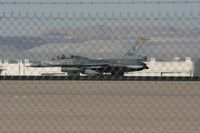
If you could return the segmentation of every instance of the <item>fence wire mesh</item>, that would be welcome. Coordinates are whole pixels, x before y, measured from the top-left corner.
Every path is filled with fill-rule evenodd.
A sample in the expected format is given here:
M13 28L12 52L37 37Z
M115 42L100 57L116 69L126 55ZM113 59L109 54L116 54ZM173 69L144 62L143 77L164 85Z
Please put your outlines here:
M200 130L200 97L199 82L185 81L119 81L125 77L178 77L188 77L199 76L200 38L200 13L136 13L118 14L112 13L108 14L96 13L85 14L49 13L21 13L11 12L11 13L0 13L0 73L2 78L13 76L25 77L36 76L41 76L43 80L46 77L72 77L87 77L85 79L104 77L119 77L117 81L67 81L10 81L4 80L0 81L0 132L5 133L64 133L68 132L79 133L121 133L126 132L131 133L135 132L140 133L198 133Z
M2 13L0 17L0 51L2 60L1 71L1 75L29 76L56 75L80 76L80 74L88 76L102 76L106 75L117 76L168 76L198 76L198 65L199 51L199 34L200 30L199 21L199 13L164 13L133 14L129 13L125 14L106 14L92 13L86 15L82 13L78 14L52 13L48 14L26 13L18 13L13 12L9 13Z
M169 5L178 4L199 4L200 2L199 0L190 0L186 1L188 0L182 1L152 1L148 0L146 1L86 1L88 2L84 1L65 1L67 2L60 1L54 2L56 1L51 2L53 1L44 1L46 2L38 1L33 1L35 2L31 1L26 2L12 1L8 1L0 2L0 5L55 5L53 6L58 5L122 5L131 4L135 5L140 4L144 5L151 4L155 4L159 5L164 4L171 4Z

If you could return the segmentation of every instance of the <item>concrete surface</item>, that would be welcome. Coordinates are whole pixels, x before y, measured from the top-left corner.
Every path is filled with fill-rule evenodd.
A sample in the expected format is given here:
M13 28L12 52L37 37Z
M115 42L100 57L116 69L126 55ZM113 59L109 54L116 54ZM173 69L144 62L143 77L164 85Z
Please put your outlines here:
M200 82L160 81L0 81L0 133L199 133L200 129Z

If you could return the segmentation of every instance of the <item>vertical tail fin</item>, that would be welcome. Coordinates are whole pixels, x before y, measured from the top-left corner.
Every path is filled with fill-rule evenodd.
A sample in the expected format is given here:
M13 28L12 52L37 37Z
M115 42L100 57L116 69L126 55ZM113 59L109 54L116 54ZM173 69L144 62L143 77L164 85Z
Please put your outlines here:
M131 49L127 51L124 55L125 56L132 56L136 55L136 54L141 46L144 44L148 43L150 40L150 38L146 37L139 37Z

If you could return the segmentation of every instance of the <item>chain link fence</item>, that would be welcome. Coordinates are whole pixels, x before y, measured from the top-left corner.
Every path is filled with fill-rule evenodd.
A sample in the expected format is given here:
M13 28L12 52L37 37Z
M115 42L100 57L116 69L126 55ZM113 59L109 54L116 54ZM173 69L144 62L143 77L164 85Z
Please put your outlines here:
M190 76L198 76L198 61L200 56L199 39L200 32L199 21L199 13L145 13L141 14L137 13L117 14L113 13L107 14L98 13L84 14L51 13L47 14L27 13L18 13L14 12L8 13L3 12L0 17L0 35L1 75L8 76L24 76L59 75L78 76L82 75L89 76L103 75L120 76Z
M200 12L180 13L181 12L156 13L92 13L58 13L10 12L1 12L0 17L0 110L0 133L95 133L122 133L126 132L131 133L135 132L140 133L198 133L200 129L200 85L198 81L194 82L188 80L195 79L199 80L200 36ZM140 4L185 4L189 3L198 4L200 1L168 2L150 2L145 2L77 2L0 2L0 5L49 5L54 4L59 5L63 4L70 5L123 4L131 4L135 5ZM181 80L183 81L168 81L171 80ZM65 79L64 81L53 79Z

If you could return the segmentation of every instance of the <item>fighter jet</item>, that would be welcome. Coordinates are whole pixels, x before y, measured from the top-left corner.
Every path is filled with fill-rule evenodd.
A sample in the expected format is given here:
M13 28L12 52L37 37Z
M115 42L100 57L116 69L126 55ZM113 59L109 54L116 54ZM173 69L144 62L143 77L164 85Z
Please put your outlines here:
M135 54L139 47L140 47L141 43L144 43L150 39L144 38L140 38L136 44L137 45L134 45L132 49L125 54L123 58L117 59L104 59L100 58L94 59L76 55L72 55L66 56L64 55L54 58L49 62L42 62L30 65L30 67L61 67L61 71L63 72L67 72L68 76L80 75L80 73L86 74L91 76L108 74L109 73L113 76L123 76L125 72L136 71L140 71L144 69L148 69L147 65L143 61L147 59L145 58L147 57L139 56ZM133 58L128 58L127 56L131 56Z
M93 76L96 75L102 75L105 73L111 73L112 76L123 76L125 72L135 71L139 71L144 69L148 69L147 65L144 63L140 61L138 61L134 59L92 59L85 57L74 55L70 55L69 57L65 57L65 59L59 60L53 60L50 62L43 62L36 64L29 65L32 67L61 67L62 72L67 72L69 76L70 75L78 75L81 73Z

